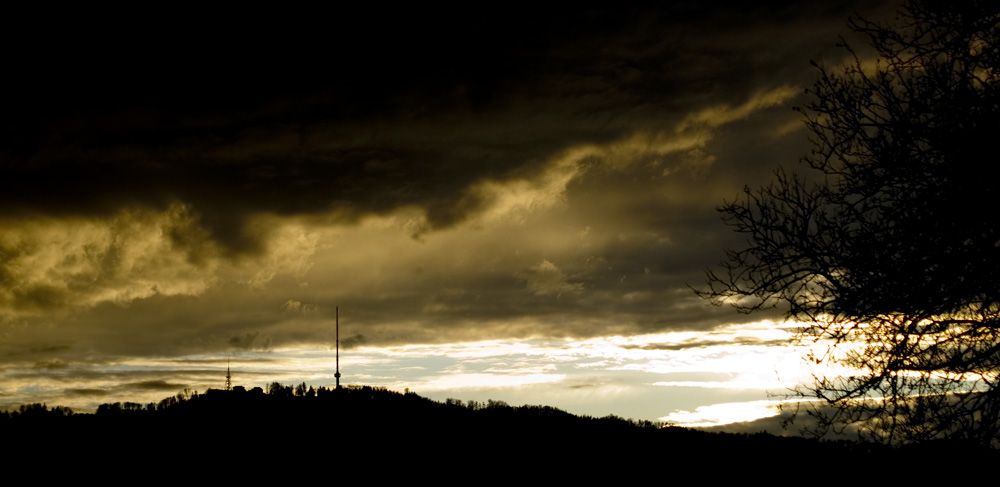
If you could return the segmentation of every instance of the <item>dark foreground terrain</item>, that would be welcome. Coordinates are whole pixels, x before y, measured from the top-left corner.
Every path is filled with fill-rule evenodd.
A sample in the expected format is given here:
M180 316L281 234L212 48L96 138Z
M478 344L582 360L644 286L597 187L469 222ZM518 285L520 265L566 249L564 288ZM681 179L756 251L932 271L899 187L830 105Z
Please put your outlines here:
M108 479L141 481L184 473L212 479L288 481L297 478L320 479L324 472L342 471L374 479L408 477L455 481L607 480L671 478L683 471L701 478L778 477L790 470L805 472L850 468L859 474L876 473L883 466L903 463L917 467L922 460L996 463L996 452L948 442L901 448L851 442L825 442L763 434L710 433L618 418L579 417L548 406L512 406L496 401L482 403L451 400L441 403L418 396L369 387L300 391L274 383L268 390L209 391L205 394L166 399L157 404L116 403L102 405L95 414L73 414L65 409L33 405L0 415L4 463L12 470L28 469L46 477L102 476Z

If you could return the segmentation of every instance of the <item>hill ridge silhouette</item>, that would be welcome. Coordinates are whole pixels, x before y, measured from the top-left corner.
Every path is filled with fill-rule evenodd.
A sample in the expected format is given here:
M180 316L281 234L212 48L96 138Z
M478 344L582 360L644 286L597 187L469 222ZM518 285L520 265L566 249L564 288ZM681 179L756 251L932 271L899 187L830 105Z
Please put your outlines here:
M846 441L825 441L761 434L707 432L626 419L612 415L601 418L578 416L550 406L511 406L501 401L434 401L410 392L401 393L378 387L350 386L339 389L292 387L272 383L266 393L262 389L210 390L203 394L180 395L144 405L130 402L102 404L94 414L75 414L67 408L28 405L14 411L0 413L0 429L8 445L5 457L30 462L37 458L30 452L42 452L56 444L77 453L64 460L81 468L110 460L120 463L148 467L209 459L218 466L229 465L232 473L249 466L276 465L339 465L362 469L410 471L432 468L463 475L515 476L520 471L555 479L619 480L639 473L626 466L658 466L759 468L776 462L807 465L822 457L828 460L866 458L912 460L911 453L995 458L995 452L951 442L904 448ZM253 476L270 475L282 476L281 472L257 473ZM713 472L733 475L740 469Z

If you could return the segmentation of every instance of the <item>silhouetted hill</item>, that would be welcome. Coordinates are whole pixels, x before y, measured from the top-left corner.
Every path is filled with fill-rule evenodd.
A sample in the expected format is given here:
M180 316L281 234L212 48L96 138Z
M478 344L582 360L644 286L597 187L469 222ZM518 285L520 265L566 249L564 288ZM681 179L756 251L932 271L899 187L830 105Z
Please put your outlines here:
M433 401L409 392L405 394L366 386L293 392L292 388L273 383L266 395L261 389L228 391L211 390L204 394L166 399L157 404L116 403L102 405L95 414L73 414L65 409L33 405L0 415L0 431L9 450L3 458L18 459L19 464L50 465L52 448L58 449L60 466L87 469L99 464L158 471L184 465L210 465L204 476L278 480L298 472L304 474L333 468L378 475L431 475L441 478L529 480L536 479L616 480L699 469L714 476L736 476L764 469L814 465L819 458L828 463L878 457L878 464L892 459L912 461L913 450L847 442L824 442L762 434L710 433L674 427L660 428L653 424L614 417L597 418L576 416L548 406L510 406L500 401ZM920 455L990 456L995 453L958 445L923 446Z

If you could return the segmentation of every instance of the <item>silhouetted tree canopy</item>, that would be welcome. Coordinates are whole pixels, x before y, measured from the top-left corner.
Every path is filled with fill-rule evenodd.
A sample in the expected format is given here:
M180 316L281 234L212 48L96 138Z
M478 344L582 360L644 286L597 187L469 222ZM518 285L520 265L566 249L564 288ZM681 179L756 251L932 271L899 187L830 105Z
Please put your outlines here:
M813 100L802 110L814 146L802 175L779 170L772 185L756 190L746 189L743 197L720 208L727 222L748 238L743 248L728 251L722 270L708 272L708 287L699 293L721 304L731 304L746 312L786 306L786 317L806 323L802 336L831 345L827 352L811 358L839 362L856 372L852 377L821 377L798 393L837 407L812 410L825 427L850 424L879 441L910 442L944 437L973 439L983 444L1000 441L1000 233L998 186L993 177L1000 124L1000 3L991 1L944 2L915 0L907 3L890 24L856 18L849 20L850 29L866 37L872 50L856 50L842 43L853 61L835 70L818 65L818 79L810 91Z

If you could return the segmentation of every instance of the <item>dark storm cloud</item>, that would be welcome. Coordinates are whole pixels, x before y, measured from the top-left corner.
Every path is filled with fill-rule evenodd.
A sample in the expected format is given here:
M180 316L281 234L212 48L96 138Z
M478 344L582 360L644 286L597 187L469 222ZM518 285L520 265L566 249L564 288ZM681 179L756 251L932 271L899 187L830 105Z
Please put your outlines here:
M788 344L788 339L783 339L765 340L753 337L736 337L731 340L693 339L678 343L631 345L624 345L621 347L630 349L635 348L646 350L666 350L671 351L692 349L693 348L707 348L719 346L736 345L765 346L779 346Z
M166 390L175 391L183 388L186 385L178 383L173 383L160 379L158 380L149 380L128 384L125 386L133 389L156 390Z
M115 392L128 391L173 392L181 390L185 388L188 384L176 383L172 383L165 380L156 379L151 380L120 384L112 390L106 389L65 389L66 394L81 396L106 396L114 394Z
M76 396L83 396L100 397L109 395L111 391L100 389L78 388L73 388L71 389L67 389L64 391L68 394Z
M36 362L33 368L36 369L51 370L66 369L70 365L63 361L59 360L51 360L49 361Z
M356 334L340 340L341 346L346 349L350 349L356 347L365 345L368 341L366 337L362 334Z
M231 337L227 340L228 344L235 350L244 350L248 351L253 350L270 351L272 339L269 337L260 337L260 331L245 332L241 335Z
M575 144L615 140L637 129L669 126L671 116L705 102L735 102L777 77L776 67L797 55L794 41L775 48L773 35L793 41L816 36L817 26L837 25L853 4L805 8L774 2L745 7L710 8L698 2L679 2L658 9L590 9L567 11L551 7L523 11L483 10L456 17L456 12L421 8L388 11L353 8L319 20L303 16L237 20L228 13L207 21L180 19L172 27L72 24L28 25L8 34L8 73L15 73L4 92L0 161L5 175L0 191L0 210L7 216L110 214L130 205L164 208L177 201L188 206L212 239L231 251L258 251L268 230L248 227L246 217L256 214L335 214L347 221L408 206L423 209L428 230L446 228L477 213L489 203L469 188L482 181L532 177L552 155ZM42 305L63 299L58 289L37 287L17 299ZM181 246L193 244L180 233L170 234Z
M28 397L40 381L95 391L149 391L219 384L223 376L212 354L279 355L284 347L333 349L335 306L340 307L341 348L504 338L590 337L676 330L705 330L747 318L700 301L690 290L739 238L720 223L713 206L766 179L778 164L791 164L809 148L791 107L815 75L807 63L831 50L848 12L873 8L866 2L825 3L821 6L764 2L721 7L700 2L674 2L661 7L477 12L353 8L322 16L309 12L249 19L231 12L217 18L185 11L172 25L23 22L3 34L5 80L0 99L0 366ZM145 358L176 361L178 372L121 371L112 365Z

